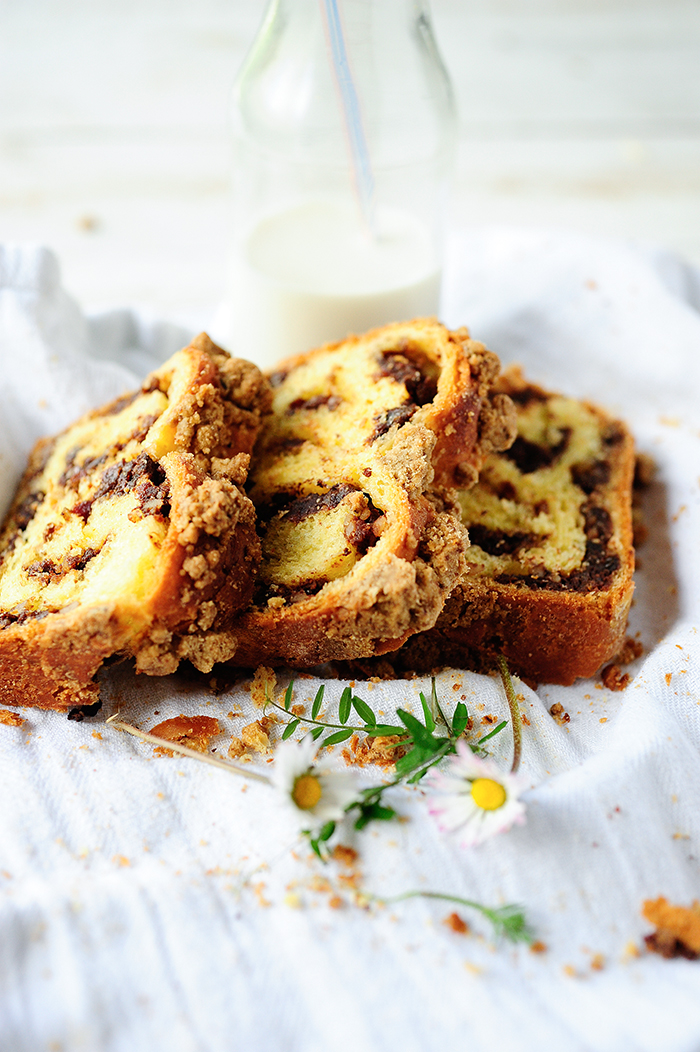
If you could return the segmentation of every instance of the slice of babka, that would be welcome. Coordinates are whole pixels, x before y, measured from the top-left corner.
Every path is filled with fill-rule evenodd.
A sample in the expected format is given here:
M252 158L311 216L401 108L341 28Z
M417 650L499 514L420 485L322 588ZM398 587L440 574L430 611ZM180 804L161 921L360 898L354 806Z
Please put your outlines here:
M466 535L459 521L451 485L473 482L488 451L506 446L514 436L514 409L508 397L491 391L499 369L498 359L461 330L452 333L431 318L376 329L285 361L272 376L273 412L263 427L251 470L249 492L257 511L262 547L260 579L253 606L233 627L239 645L232 662L247 666L285 663L299 667L392 651L413 633L432 626L464 566Z
M518 368L510 368L499 381L496 389L509 395L518 409L518 435L510 448L487 458L476 486L458 493L462 522L471 537L466 569L433 630L413 638L394 660L397 668L424 670L443 663L485 672L495 668L497 655L503 654L512 670L528 680L564 684L592 675L622 647L633 590L634 551L632 544L631 494L634 469L634 442L624 425L593 405L546 391L524 380Z
M141 389L83 417L60 435L38 442L0 535L0 702L59 709L94 704L99 690L93 678L103 661L114 654L134 656L138 670L156 676L174 671L183 657L203 670L230 656L236 642L227 631L233 616L250 601L260 556L253 506L242 489L261 420L270 403L269 385L254 365L230 357L203 334L147 378Z

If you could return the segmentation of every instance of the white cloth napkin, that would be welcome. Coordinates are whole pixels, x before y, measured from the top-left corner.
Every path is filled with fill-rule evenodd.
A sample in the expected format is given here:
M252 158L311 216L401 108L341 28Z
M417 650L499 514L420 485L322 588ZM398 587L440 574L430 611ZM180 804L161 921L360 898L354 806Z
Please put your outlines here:
M695 1052L700 1046L700 963L637 954L650 927L639 914L644 899L662 896L685 906L700 896L700 646L697 633L700 586L700 273L663 252L555 232L485 229L452 237L443 315L450 326L465 324L506 362L519 360L532 380L597 401L629 421L641 449L653 455L659 472L644 504L650 538L642 549L630 629L646 646L627 691L613 694L591 680L569 688L522 689L526 715L523 769L529 782L527 822L475 849L462 849L435 828L422 790L394 789L391 801L405 821L374 824L360 834L344 829L339 839L359 851L357 884L382 897L412 889L440 891L492 904L522 902L546 953L495 943L485 921L462 907L423 898L365 911L353 904L339 863L315 863L287 823L271 789L186 760L154 757L152 749L104 725L103 717L120 706L122 717L146 727L179 712L215 715L225 732L214 744L221 755L240 727L258 715L243 684L218 697L184 675L146 680L122 665L102 674L104 711L83 723L27 708L23 727L0 726L0 1049L16 1052L62 1049L74 1052L341 1050L424 1052L428 1049ZM33 440L127 389L189 337L186 332L121 311L88 319L61 290L57 261L45 249L0 249L0 502L4 511ZM450 709L462 695L476 720L507 711L497 680L454 670L438 677L438 694ZM356 691L389 719L397 704L417 710L420 681L356 685ZM455 909L472 927L464 936L441 922ZM506 731L494 739L494 755L506 765L511 744ZM294 701L309 701L319 682L299 678ZM561 701L572 720L562 728L548 714L553 701ZM344 684L331 681L325 692L332 712Z

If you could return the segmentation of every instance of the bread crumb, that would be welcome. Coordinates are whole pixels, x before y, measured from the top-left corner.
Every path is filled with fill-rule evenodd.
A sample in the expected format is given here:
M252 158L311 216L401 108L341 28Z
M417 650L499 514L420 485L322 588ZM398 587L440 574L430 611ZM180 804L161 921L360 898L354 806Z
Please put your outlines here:
M700 957L700 904L697 900L688 908L671 904L662 896L655 900L645 900L642 909L642 915L658 929L650 935L645 936L645 942L649 950L667 958L684 957L692 960Z
M340 873L337 878L339 883L344 887L348 889L358 889L362 881L362 874L358 871L348 873Z
M568 964L563 966L563 970L564 974L568 976L573 978L577 976L576 969L572 965Z
M296 704L291 707L290 711L293 715L298 717L304 715L306 708L306 706L302 704Z
M300 909L302 906L302 900L300 895L296 892L290 892L285 895L283 902L289 907L295 909Z
M123 855L118 854L118 855L113 856L112 861L121 867L131 867L131 862L128 858Z
M462 919L458 913L453 912L443 920L443 924L449 928L454 932L458 934L465 935L469 933L470 929L467 923Z
M277 683L276 675L273 669L265 666L260 666L255 670L252 683L250 689L251 697L255 706L259 708L263 707L268 699L273 699Z
M671 672L667 672L664 677L666 682L667 686L671 685L672 678L672 674Z
M231 740L228 750L228 756L233 759L238 759L245 753L245 746L243 742L240 738L234 737Z
M263 719L254 722L243 727L241 731L241 739L244 745L252 750L261 754L266 754L270 746L270 740L267 731L266 721Z
M358 858L358 852L352 847L340 844L337 844L334 848L332 854L332 858L347 868L354 866Z
M329 907L333 909L340 909L343 905L343 901L341 897L337 895L332 895L328 902Z
M600 971L604 969L605 965L605 958L603 954L597 953L592 957L590 968L595 971Z
M541 954L547 952L548 948L546 944L539 940L537 940L530 944L530 952L536 954Z
M17 713L4 709L0 711L0 724L11 726L21 726L26 721Z
M557 702L550 707L549 712L552 717L560 726L570 722L570 715L565 710L562 704Z
M260 881L252 887L259 905L266 908L271 906L271 902L265 897L264 892L266 886L265 882Z
M103 740L103 737L101 733L97 731L93 731L92 734L93 738L95 738L99 740Z
M384 769L393 766L398 758L406 752L405 737L400 735L367 737L361 741L358 735L354 735L350 741L350 747L343 749L342 755L348 765L352 764L363 767L373 763Z
M201 752L205 752L211 739L221 733L219 723L215 718L204 716L190 716L180 715L162 722L150 730L151 734L162 739L180 744ZM156 746L155 752L159 755L173 755L172 750Z
M629 664L640 657L644 652L644 648L641 642L637 639L628 636L625 639L622 647L615 659L615 663L619 665L625 665Z
M603 683L606 688L612 691L621 691L625 689L629 683L631 678L628 672L623 674L617 664L613 663L605 667L602 672L601 677Z

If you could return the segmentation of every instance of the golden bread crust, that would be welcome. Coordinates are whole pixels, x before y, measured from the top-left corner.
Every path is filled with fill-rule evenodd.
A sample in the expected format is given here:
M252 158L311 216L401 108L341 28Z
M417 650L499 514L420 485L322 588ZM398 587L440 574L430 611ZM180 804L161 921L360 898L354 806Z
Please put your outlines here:
M590 677L622 647L633 590L634 551L632 544L631 490L634 467L634 443L627 429L594 405L555 395L525 381L518 369L511 369L500 379L498 387L517 403L519 420L519 437L509 450L486 460L478 486L459 494L463 523L470 532L469 567L450 597L434 629L411 640L394 661L403 669L430 669L442 663L490 672L503 653L512 671L529 680L570 685L577 677Z
M252 504L242 491L257 430L270 402L269 385L253 365L231 359L203 334L148 377L140 389L82 418L60 435L37 444L0 536L0 698L4 703L62 709L94 703L99 692L93 677L105 659L116 654L135 657L138 671L156 675L170 673L186 657L203 671L232 654L236 642L227 630L233 618L251 599L260 553Z
M412 634L433 625L464 564L465 537L448 489L456 480L473 477L487 451L512 439L513 410L508 398L491 396L491 385L498 371L497 359L462 331L453 334L431 318L380 328L284 361L273 375L273 413L264 426L254 455L249 492L258 513L263 555L260 586L253 607L232 626L239 645L232 663L248 666L283 663L303 667L334 659L363 657L395 649Z

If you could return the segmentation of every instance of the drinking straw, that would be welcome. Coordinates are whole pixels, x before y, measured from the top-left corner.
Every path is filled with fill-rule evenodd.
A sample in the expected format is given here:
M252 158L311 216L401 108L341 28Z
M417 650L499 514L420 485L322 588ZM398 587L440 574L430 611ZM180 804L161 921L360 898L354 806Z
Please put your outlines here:
M349 142L354 181L364 219L371 233L375 234L374 211L374 179L362 121L359 100L350 68L345 40L337 0L322 0L333 70L341 98L344 122Z

